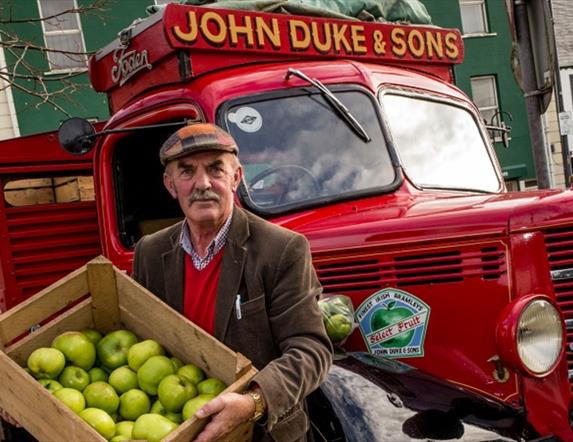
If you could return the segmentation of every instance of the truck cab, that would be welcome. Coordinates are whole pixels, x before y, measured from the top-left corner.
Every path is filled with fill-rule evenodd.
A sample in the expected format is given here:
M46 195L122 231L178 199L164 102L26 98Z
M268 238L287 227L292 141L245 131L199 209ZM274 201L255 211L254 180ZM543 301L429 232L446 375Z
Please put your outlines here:
M486 128L474 103L453 85L453 65L463 61L463 45L459 31L434 27L327 19L170 4L164 10L132 26L90 60L90 78L95 89L108 95L112 116L100 134L85 133L76 153L96 139L92 159L100 250L119 267L130 272L134 246L141 237L183 219L179 207L163 187L159 147L180 125L211 121L228 130L238 142L244 175L234 203L264 218L305 235L311 244L314 264L326 296L339 293L352 298L357 328L338 350L335 369L367 378L369 388L380 388L395 409L405 408L449 430L444 416L517 440L571 440L571 341L567 324L573 320L573 194L569 191L550 190L508 193ZM335 371L323 390L340 430L340 440L398 440L375 432L351 435L357 416L341 397L355 395L350 379ZM360 389L362 408L377 392Z

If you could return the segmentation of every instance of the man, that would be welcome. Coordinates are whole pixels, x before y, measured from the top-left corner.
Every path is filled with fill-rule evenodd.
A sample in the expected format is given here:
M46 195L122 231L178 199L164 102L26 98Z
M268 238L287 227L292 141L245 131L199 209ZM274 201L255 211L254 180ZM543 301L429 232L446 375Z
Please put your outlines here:
M326 335L317 304L321 289L312 265L308 242L301 235L271 224L233 205L234 193L242 179L242 168L237 158L238 148L232 137L217 126L201 123L184 127L172 135L160 149L160 160L165 167L164 184L173 198L177 199L185 215L182 222L141 239L136 248L133 277L166 302L234 350L247 356L259 370L247 394L241 395L233 393L220 395L197 412L199 418L211 416L210 422L196 440L202 442L218 439L245 421L263 418L264 425L255 425L255 440L295 441L304 439L310 425L304 409L304 399L325 379L331 363L331 345Z

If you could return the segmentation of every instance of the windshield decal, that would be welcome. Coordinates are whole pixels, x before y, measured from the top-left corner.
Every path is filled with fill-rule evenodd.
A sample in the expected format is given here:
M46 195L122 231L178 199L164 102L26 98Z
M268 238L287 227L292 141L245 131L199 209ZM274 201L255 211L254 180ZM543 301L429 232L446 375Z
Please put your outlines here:
M424 355L424 341L430 314L430 307L420 299L410 293L394 288L388 288L377 292L370 296L360 305L355 314L362 335L370 353L376 356L382 356L392 358L417 357Z
M250 133L254 133L260 130L262 126L263 121L262 116L257 110L251 107L246 106L238 108L235 112L228 114L228 120L232 123L236 124L238 128L244 132Z

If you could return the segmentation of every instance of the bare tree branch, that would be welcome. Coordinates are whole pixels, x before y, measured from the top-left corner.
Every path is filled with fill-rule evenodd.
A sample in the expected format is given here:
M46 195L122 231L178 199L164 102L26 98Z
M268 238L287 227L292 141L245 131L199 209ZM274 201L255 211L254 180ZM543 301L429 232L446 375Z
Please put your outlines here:
M92 0L90 4L64 10L45 17L39 17L19 18L15 16L13 6L10 1L0 0L0 48L6 52L6 66L0 66L0 91L10 87L34 98L32 105L37 108L43 105L49 105L66 115L70 116L63 106L66 101L76 104L73 98L74 94L81 89L89 88L89 84L77 83L78 77L84 75L87 68L87 57L94 52L82 50L72 50L56 47L28 39L12 29L10 25L17 25L21 28L25 23L35 27L39 23L49 23L53 31L66 30L66 25L72 14L96 16L103 21L105 8L112 0ZM38 55L31 58L32 54L44 53L45 62L38 64ZM66 64L66 59L74 61ZM52 42L46 36L46 41L50 43Z
M109 2L109 0L96 0L90 5L81 7L68 9L52 15L44 17L32 17L20 19L13 19L10 13L10 18L6 19L0 19L0 24L8 24L31 23L46 21L56 18L58 18L70 13L86 14L86 15L94 11L99 12L105 10L103 9ZM0 6L0 12L7 8L6 6Z

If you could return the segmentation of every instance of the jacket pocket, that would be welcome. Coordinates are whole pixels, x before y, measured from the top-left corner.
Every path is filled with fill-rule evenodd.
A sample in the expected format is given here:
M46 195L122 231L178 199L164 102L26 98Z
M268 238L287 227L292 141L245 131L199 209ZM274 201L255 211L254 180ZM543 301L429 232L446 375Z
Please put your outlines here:
M242 316L246 316L262 312L266 309L265 296L264 294L247 301L241 304L240 307Z

